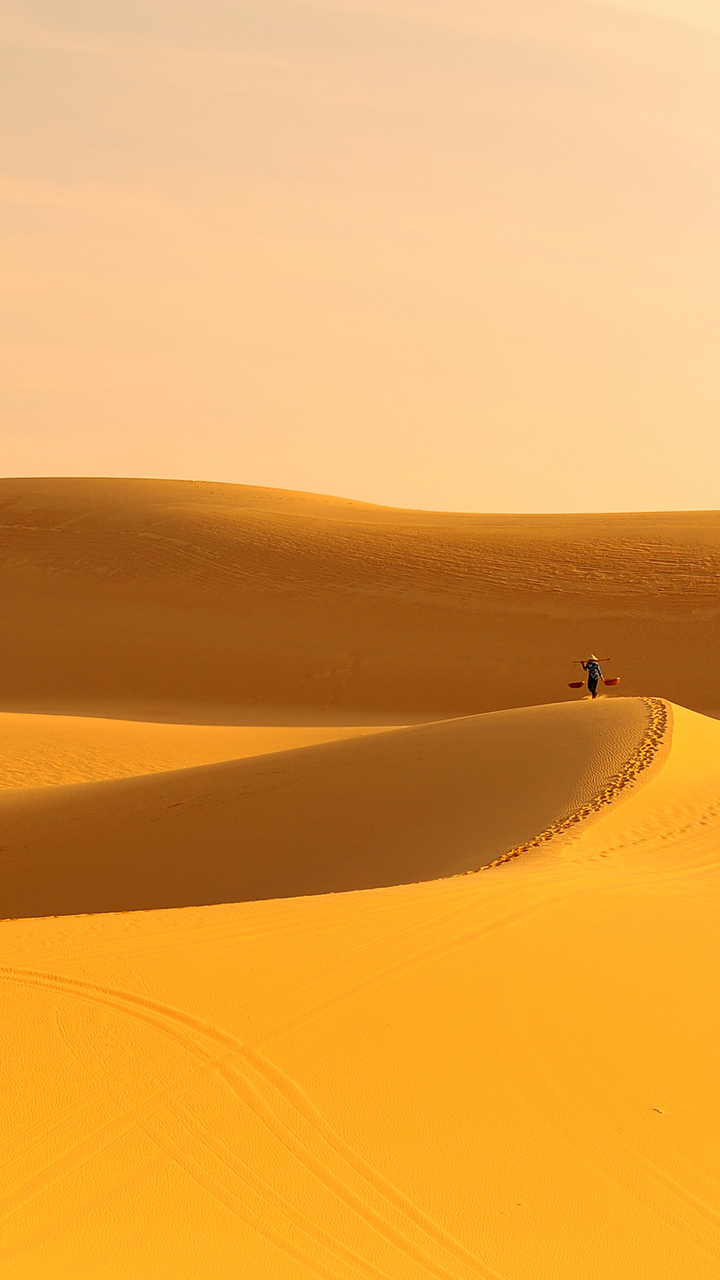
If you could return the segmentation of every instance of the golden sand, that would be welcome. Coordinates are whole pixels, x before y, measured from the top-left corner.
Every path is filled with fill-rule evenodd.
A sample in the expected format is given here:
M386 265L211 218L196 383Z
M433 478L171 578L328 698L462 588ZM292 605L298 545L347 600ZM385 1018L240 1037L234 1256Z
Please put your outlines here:
M607 654L627 696L658 694L703 713L720 715L720 686L712 657L717 651L720 512L587 516L484 516L398 511L328 498L230 485L150 480L0 480L3 687L0 710L204 723L263 725L403 723L563 700L575 658Z
M5 713L0 713L0 789L68 784L151 774L260 755L377 731L373 726L253 726L189 725L75 716Z
M720 708L713 660L719 606L708 575L719 553L715 515L525 519L425 515L255 490L139 482L4 481L6 708L0 719L2 916L0 963L4 1015L0 1254L3 1280L247 1277L259 1280L471 1280L713 1278L720 1272L719 1068L720 722L704 713ZM568 661L590 650L614 653L621 689L593 703L567 690Z

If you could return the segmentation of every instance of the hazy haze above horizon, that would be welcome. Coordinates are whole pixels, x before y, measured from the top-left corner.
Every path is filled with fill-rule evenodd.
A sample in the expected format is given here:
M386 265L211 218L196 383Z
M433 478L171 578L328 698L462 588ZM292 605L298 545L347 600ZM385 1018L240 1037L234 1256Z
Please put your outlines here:
M5 5L1 34L0 233L7 285L1 302L3 475L112 475L207 479L329 493L397 506L482 512L720 508L720 382L717 365L720 306L720 0L262 0L28 0Z

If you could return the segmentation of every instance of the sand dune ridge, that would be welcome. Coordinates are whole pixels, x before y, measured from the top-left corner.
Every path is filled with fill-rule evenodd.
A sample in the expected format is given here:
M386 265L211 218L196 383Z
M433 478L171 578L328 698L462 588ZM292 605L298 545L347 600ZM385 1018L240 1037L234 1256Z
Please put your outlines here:
M664 740L669 729L671 713L670 706L661 699L655 698L642 698L649 710L649 717L646 733L635 751L627 760L619 772L609 780L603 790L580 808L568 815L561 817L530 840L510 850L478 870L485 870L499 866L543 845L549 841L570 831L572 827L593 815L600 814L604 807L616 801L627 787L632 785L646 769L652 766L663 746L669 752L670 744Z
M146 909L376 888L461 873L491 861L537 840L539 831L562 830L604 802L614 799L651 759L649 717L662 715L643 699L613 699L518 709L364 735L273 754L141 777L0 792L2 890L0 910L5 917Z

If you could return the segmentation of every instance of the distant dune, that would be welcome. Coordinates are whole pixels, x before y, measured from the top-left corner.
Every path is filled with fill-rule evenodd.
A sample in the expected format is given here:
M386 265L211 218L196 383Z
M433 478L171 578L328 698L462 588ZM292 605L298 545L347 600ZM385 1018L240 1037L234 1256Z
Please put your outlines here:
M720 714L720 683L712 655L720 649L720 516L716 513L573 516L480 516L403 511L323 497L229 485L173 481L0 480L3 684L0 709L236 723L354 723L447 717L566 699L571 661L592 651L611 657L625 695L657 693L705 714Z
M0 1269L3 1280L237 1280L629 1280L715 1280L720 1272L720 1065L720 845L719 514L564 517L495 517L396 511L322 497L219 485L150 481L2 480L3 682L0 723L0 969L3 1010L0 1128ZM622 683L593 701L567 687L573 657L609 654Z

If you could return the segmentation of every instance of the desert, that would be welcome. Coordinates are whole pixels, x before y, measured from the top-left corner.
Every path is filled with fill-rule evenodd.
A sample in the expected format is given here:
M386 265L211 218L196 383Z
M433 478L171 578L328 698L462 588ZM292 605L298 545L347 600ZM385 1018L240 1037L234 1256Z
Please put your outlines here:
M720 1275L720 254L720 0L8 0L0 31L0 1280L717 1280Z
M550 1276L712 1279L720 1263L719 1141L720 684L717 675L720 514L711 511L569 516L502 516L412 511L290 491L200 481L0 479L4 657L0 720L0 979L4 996L1 1273L10 1280L198 1277L543 1280ZM597 652L622 681L593 699L569 687L575 661Z

